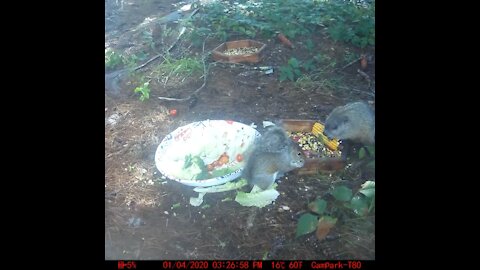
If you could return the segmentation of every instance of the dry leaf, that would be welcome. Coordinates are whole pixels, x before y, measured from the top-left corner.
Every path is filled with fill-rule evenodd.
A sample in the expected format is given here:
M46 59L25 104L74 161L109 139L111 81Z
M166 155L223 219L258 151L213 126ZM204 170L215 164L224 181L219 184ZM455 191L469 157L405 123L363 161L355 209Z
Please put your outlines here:
M316 232L316 236L318 240L322 240L327 236L330 231L331 227L332 229L336 223L337 219L338 218L327 217L329 216L324 216L319 219Z

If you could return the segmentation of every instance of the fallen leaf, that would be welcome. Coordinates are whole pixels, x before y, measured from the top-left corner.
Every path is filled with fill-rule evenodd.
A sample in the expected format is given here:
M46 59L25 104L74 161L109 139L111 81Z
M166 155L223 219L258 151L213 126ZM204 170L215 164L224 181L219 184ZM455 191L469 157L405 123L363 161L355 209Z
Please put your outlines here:
M331 228L333 228L337 221L337 218L333 218L328 216L324 216L319 219L316 232L316 236L318 240L322 240L327 236L330 231Z

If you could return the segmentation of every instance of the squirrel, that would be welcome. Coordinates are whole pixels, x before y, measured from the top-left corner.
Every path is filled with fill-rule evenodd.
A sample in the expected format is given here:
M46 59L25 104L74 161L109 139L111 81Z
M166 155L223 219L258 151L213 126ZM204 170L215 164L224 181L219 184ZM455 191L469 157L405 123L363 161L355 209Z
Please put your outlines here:
M367 103L360 101L346 104L346 105L337 107L326 117L324 134L330 139L336 138L343 141L342 143L344 147L341 157L346 158L347 152L351 150L353 144L358 144L362 146L369 145L375 145L375 116L374 112ZM365 148L367 152L369 151Z
M255 185L264 190L270 187L277 178L281 177L285 173L304 166L305 160L305 155L298 145L293 142L282 128L275 126L267 129L263 136L253 145L253 149L246 161L246 165L242 173L242 177L246 179L251 187Z

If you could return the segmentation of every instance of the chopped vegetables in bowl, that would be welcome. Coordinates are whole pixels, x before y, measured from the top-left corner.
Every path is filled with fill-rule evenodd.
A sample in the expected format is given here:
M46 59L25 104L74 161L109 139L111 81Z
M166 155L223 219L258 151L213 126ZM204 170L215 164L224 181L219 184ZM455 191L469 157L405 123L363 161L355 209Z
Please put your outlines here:
M170 179L189 186L204 187L222 184L240 177L245 162L243 157L248 154L248 150L250 147L260 135L258 131L247 125L237 122L225 120L204 120L206 121L195 122L178 128L164 138L156 150L155 159L155 163L158 170L165 176Z

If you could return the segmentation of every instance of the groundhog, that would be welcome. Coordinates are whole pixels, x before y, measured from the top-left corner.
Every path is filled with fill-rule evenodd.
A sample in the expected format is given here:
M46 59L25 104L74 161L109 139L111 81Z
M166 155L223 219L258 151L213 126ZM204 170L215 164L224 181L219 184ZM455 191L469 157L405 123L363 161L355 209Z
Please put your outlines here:
M324 133L329 139L336 138L340 140L348 140L366 145L371 145L375 144L375 117L374 113L368 104L362 101L360 102L353 102L336 108L330 113L325 122L325 128Z
M367 103L361 101L347 104L336 108L330 113L325 122L325 127L324 134L330 139L336 138L342 141L342 157L346 159L351 154L350 151L356 146L375 145L375 115L373 111ZM371 155L366 148L365 149L368 155Z

